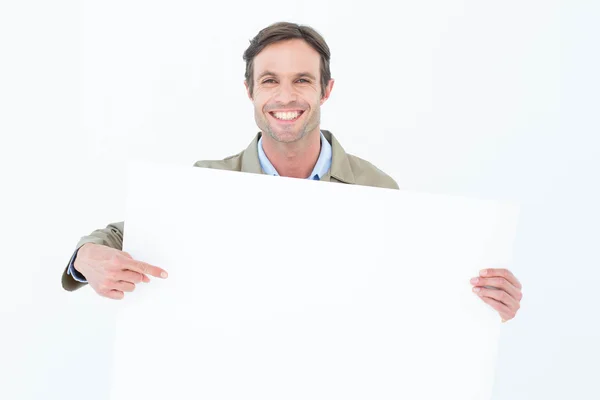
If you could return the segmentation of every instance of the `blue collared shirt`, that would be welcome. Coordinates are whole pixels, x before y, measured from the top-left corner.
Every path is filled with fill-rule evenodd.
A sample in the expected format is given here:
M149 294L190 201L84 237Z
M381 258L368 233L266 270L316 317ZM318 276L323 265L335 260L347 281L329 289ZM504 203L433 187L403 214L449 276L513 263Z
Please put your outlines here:
M72 256L69 265L67 272L67 274L72 276L75 281L83 283L87 283L87 281L85 277L74 268L74 263L79 249L77 249Z
M321 150L317 161L312 172L307 179L316 180L320 180L330 169L332 161L332 148L321 131ZM259 161L264 172L269 175L279 176L276 170L265 154L262 145L262 136L258 142L258 153ZM71 275L77 282L88 283L84 276L74 269L74 263L78 250L74 252L74 253L70 261L67 273Z
M319 180L330 170L332 159L332 148L321 131L321 150L317 161L311 173L307 179L315 180ZM258 153L259 161L264 172L266 174L274 176L280 176L265 154L262 145L262 135L258 142Z

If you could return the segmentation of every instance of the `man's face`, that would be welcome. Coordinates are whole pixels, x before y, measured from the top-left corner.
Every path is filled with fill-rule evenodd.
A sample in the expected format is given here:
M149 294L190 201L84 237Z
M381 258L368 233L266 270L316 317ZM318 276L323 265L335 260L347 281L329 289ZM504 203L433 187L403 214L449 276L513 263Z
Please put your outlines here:
M253 102L256 122L261 131L279 142L287 143L296 142L320 126L320 107L328 98L333 85L333 79L329 83L325 91L325 96L321 97L320 72L320 54L303 40L293 39L272 44L263 49L254 59L254 87L252 95L248 91L248 95Z

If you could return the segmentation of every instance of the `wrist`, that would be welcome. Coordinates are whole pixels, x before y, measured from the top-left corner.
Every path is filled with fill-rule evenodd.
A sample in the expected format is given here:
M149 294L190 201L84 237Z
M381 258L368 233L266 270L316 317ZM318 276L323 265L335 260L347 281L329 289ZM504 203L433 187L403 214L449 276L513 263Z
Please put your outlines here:
M89 246L88 245L94 244L92 243L86 243L80 247L77 251L73 262L73 268L79 273L85 276L84 273L84 266L85 264L81 262L84 257L85 259L85 252Z

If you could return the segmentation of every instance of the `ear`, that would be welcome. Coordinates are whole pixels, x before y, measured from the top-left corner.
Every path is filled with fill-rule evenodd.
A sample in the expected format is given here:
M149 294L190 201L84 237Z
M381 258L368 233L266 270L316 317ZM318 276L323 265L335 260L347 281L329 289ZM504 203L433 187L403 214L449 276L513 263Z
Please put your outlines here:
M330 79L325 89L325 91L324 95L321 99L320 104L322 105L327 101L331 94L334 84L334 79Z
M246 89L247 95L250 100L253 100L252 96L249 89L249 86L246 80L244 80L244 85Z

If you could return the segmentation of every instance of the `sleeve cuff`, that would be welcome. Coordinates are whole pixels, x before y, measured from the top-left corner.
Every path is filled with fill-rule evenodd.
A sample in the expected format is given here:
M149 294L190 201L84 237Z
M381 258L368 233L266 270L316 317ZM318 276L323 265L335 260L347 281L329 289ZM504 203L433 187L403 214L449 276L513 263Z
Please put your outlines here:
M74 262L78 253L79 249L77 249L74 253L70 260L67 272L67 274L72 276L75 281L82 283L87 283L87 281L85 277L79 272L74 268Z

